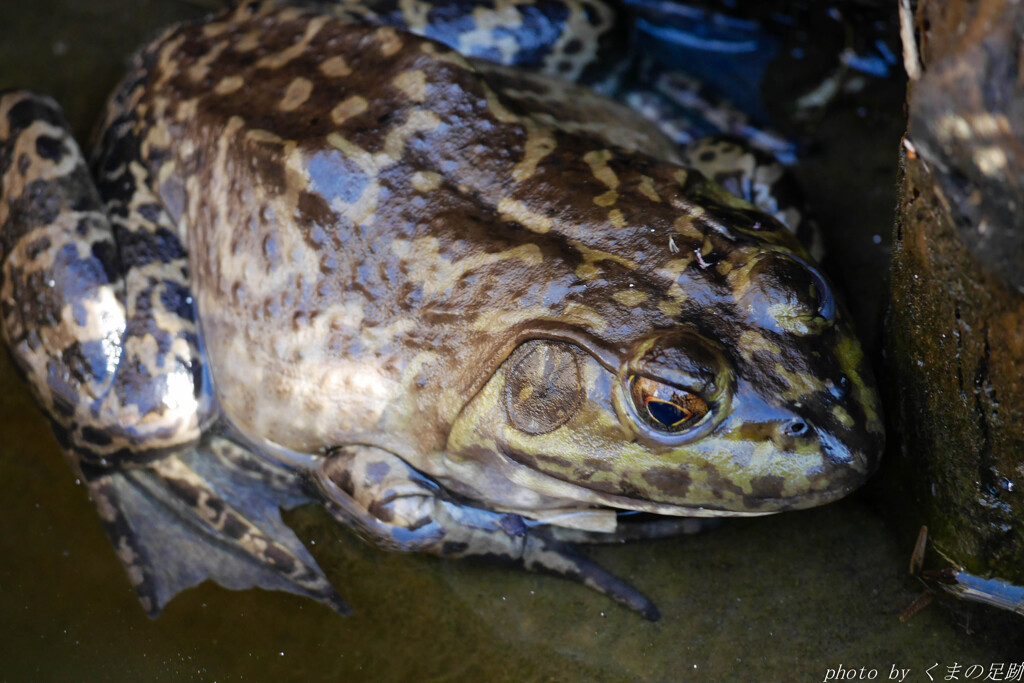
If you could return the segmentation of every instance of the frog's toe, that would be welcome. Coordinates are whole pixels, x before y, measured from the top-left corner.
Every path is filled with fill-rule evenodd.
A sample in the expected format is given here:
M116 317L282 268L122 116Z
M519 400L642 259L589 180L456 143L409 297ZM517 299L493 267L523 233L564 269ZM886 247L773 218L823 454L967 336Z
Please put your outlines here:
M92 497L114 546L146 611L154 618L177 593L210 578L230 590L257 587L290 592L313 598L346 616L351 611L291 529L281 519L279 507L291 507L305 501L296 475L256 459L230 441L215 438L183 453L170 455L142 466L84 472Z
M615 576L596 563L578 554L571 545L557 541L528 534L523 552L522 561L526 569L555 575L574 580L606 596L639 614L649 621L658 621L661 615L655 604L631 585Z

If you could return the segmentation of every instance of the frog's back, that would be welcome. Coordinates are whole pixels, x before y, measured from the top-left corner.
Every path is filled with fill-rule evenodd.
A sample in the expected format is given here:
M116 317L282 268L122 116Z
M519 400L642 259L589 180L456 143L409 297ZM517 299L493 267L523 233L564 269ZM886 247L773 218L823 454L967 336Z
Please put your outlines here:
M591 335L615 348L654 328L672 326L680 314L733 303L733 284L693 268L694 250L717 248L737 265L746 264L772 243L799 250L789 236L771 229L754 235L755 219L734 210L724 222L687 199L701 182L654 156L669 148L656 132L609 102L607 118L629 120L632 137L609 140L607 131L555 117L550 82L493 68L486 79L464 58L433 42L398 32L285 9L198 26L185 26L165 35L142 54L143 67L121 93L146 131L141 147L161 200L181 228L191 256L192 280L220 405L243 430L297 450L314 451L335 443L387 439L397 452L423 452L424 433L433 433L439 449L454 415L521 338L516 331L547 323ZM415 449L394 442L415 433Z

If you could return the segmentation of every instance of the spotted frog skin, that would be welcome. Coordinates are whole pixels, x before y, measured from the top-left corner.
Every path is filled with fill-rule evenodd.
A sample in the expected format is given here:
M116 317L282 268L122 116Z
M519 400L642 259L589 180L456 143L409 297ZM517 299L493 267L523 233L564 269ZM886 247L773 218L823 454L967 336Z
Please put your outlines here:
M763 514L821 504L848 494L874 470L884 438L872 378L846 316L808 252L777 220L705 178L694 166L739 186L759 174L739 145L721 141L681 152L641 116L551 74L580 78L611 24L610 9L588 2L467 9L476 31L492 32L533 10L558 14L560 30L532 55L534 72L471 57L509 57L517 47L470 32L450 40L468 55L401 29L430 33L426 10L386 22L355 5L318 8L249 3L202 22L173 27L140 51L110 102L90 167L52 100L18 91L0 98L0 297L4 337L90 494L145 608L154 615L178 592L209 577L230 588L261 586L309 595L345 613L348 607L280 516L279 508L316 500L344 523L385 547L456 557L491 557L575 579L654 619L658 611L646 597L577 553L571 543L686 531L694 518ZM644 525L624 524L615 511L641 511L664 516Z

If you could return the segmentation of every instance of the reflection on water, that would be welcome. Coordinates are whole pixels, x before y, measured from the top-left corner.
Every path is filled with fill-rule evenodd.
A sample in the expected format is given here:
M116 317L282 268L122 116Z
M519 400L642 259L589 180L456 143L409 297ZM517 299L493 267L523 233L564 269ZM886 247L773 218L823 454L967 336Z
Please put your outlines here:
M933 606L904 624L897 619L921 588L905 576L910 547L899 545L871 509L870 492L824 508L767 518L728 522L715 532L695 537L589 549L601 564L636 585L658 603L664 618L652 625L594 593L565 581L491 567L383 552L363 544L315 506L285 516L356 611L345 620L319 604L295 596L255 590L234 593L207 584L175 598L157 621L148 620L139 606L82 487L77 485L34 403L5 356L0 363L0 517L6 525L0 541L0 678L12 680L346 679L407 680L413 677L512 680L739 678L821 679L829 667L876 667L884 678L892 665L912 669L918 681L931 664L1011 662L1024 635L1017 621L977 609L952 614ZM878 81L846 95L824 111L814 125L815 149L799 172L821 223L837 230L831 247L844 255L843 274L851 285L856 317L871 339L894 200L896 146L900 132L901 84ZM51 2L5 3L0 8L0 89L22 84L50 92L62 100L80 137L88 131L129 50L174 17L201 13L184 2L138 3L122 0L91 3Z

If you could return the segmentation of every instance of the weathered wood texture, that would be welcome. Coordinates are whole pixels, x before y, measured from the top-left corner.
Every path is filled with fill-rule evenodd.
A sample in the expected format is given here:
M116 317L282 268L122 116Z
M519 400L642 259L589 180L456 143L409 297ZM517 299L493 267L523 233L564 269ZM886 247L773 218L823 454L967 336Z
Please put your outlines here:
M886 324L885 369L880 379L888 395L890 449L887 479L894 484L907 527L928 524L935 547L972 573L998 576L1024 585L1024 105L1024 4L1007 0L922 0L916 10L916 29L922 72L908 87L908 140L902 151L904 170L894 244L890 306Z

